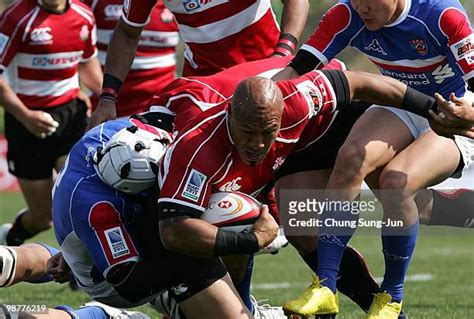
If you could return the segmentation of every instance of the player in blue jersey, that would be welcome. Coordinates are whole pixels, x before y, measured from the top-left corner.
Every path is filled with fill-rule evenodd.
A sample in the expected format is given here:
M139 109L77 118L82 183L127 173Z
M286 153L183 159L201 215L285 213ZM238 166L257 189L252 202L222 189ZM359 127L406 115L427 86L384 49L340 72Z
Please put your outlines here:
M146 123L151 123L163 127L154 117L172 119L172 115L154 112L149 112L130 120L118 120L105 123L88 132L72 149L64 167L55 184L53 196L53 220L56 238L61 247L62 255L74 274L80 288L95 300L114 307L131 307L150 302L162 308L161 291L166 289L188 319L214 317L248 318L253 317L236 292L224 266L219 257L200 258L182 255L165 249L160 241L154 196L157 192L153 188L156 178L157 166L166 146L171 140L170 134ZM260 227L267 227L268 222L262 221ZM255 225L253 231L265 231ZM167 129L171 130L172 122L168 122ZM174 307L166 312L179 308Z
M386 226L382 228L382 238L386 269L380 292L376 295L366 318L397 318L400 311L403 297L403 282L414 250L418 229L418 210L415 200L418 190L438 183L468 167L473 161L473 141L461 136L446 138L439 136L431 130L427 120L404 111L382 106L373 106L358 120L338 154L327 188L340 191L326 194L330 200L352 201L357 198L364 178L372 189L382 189L378 194L384 208L384 220L401 220L404 226L400 231ZM379 69L381 73L397 79L418 90L430 95L440 93L446 100L452 92L470 105L474 100L472 92L466 90L468 82L474 88L474 34L464 9L458 1L422 0L343 0L328 11L319 24L317 29L285 70L277 75L276 79L296 77L325 64L348 45L354 47L369 58ZM356 228L347 227L335 229L322 228L319 240L319 263L316 283L299 298L288 302L284 307L290 313L300 314L315 313L338 313L335 284L342 253ZM339 221L357 220L358 215L346 214L339 210L325 212L325 216L330 216Z

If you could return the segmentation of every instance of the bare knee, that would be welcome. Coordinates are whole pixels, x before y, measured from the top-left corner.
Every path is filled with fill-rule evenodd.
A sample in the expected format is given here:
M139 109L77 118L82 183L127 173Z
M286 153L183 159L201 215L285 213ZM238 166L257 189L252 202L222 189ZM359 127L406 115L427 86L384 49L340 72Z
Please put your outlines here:
M370 172L370 166L367 162L367 156L365 146L355 141L351 141L345 143L341 148L338 153L332 177L333 181L341 184L362 181Z

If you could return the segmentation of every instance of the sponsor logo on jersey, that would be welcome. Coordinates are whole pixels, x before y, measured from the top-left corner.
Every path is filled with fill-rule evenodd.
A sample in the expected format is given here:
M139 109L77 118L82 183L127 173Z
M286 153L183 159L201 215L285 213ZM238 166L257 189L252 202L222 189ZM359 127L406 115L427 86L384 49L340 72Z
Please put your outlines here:
M285 161L285 158L281 157L278 157L275 161L274 166L273 164L272 168L274 171L278 169L282 166Z
M410 41L411 48L412 47L419 55L423 56L427 54L428 52L428 46L426 40L422 39L414 39Z
M87 26L85 25L83 25L80 31L80 38L82 41L86 41L89 37L89 30Z
M474 51L474 35L471 34L471 35L454 44L451 48L453 53L458 61L465 57L470 52Z
M32 60L32 65L35 66L40 66L59 65L65 65L77 62L80 58L79 56L67 57L43 57L39 56L41 57L34 57Z
M40 45L51 44L53 41L53 37L51 33L51 28L49 27L41 27L43 28L39 28L33 29L30 35L31 45Z
M4 33L0 33L0 55L3 55L5 49L7 45L9 40L9 36L5 35Z
M213 1L211 0L184 0L183 3L183 5L186 11L193 11L197 9L201 8L201 6L209 3Z
M443 83L445 79L455 76L455 74L449 64L447 64L443 66L440 66L433 71L432 74L434 77L437 84L439 84Z
M194 169L192 169L182 192L182 197L195 201L199 201L198 200L200 196L207 177L205 175L198 171Z
M124 236L120 227L115 227L104 231L108 245L112 253L112 257L115 259L121 257L130 253L130 251L126 243Z
M237 177L237 178L222 185L219 189L222 192L229 192L238 191L240 188L241 190L241 185L238 184L238 180L239 181L243 179L241 177Z
M387 53L385 52L380 44L377 39L374 39L369 45L364 48L365 50L378 52L382 54L383 55L387 55Z
M104 15L106 20L117 20L120 18L122 10L122 5L116 4L110 4L104 7Z
M323 94L325 94L325 90L324 85L320 84L319 88L311 81L307 80L296 85L297 90L302 93L308 105L310 117L315 116L320 110L323 103Z

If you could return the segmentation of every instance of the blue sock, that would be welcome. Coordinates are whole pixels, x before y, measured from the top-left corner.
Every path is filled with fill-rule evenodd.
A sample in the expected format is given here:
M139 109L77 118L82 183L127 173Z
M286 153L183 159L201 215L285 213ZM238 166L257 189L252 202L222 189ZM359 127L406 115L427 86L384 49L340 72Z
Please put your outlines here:
M357 209L357 213L353 213L349 210L342 209L340 210L327 211L323 213L323 225L320 230L318 249L318 263L317 274L322 281L321 285L328 287L335 293L336 291L336 281L339 271L340 263L346 247L349 241L356 229L359 215Z
M36 283L45 283L50 282L54 280L52 276L48 274L45 274L44 276L33 282ZM37 243L43 246L44 248L48 250L51 255L52 256L53 256L60 252L59 250L55 248L48 245L41 243Z
M251 302L250 295L250 288L253 266L254 257L252 254L249 258L247 265L246 270L244 277L242 281L236 285L236 289L244 303L250 311L252 314L254 311L253 306Z
M394 229L386 227L382 228L382 243L385 262L385 272L384 279L381 286L380 291L387 291L392 297L392 301L399 302L403 299L403 283L414 251L418 233L419 223L418 220L415 224L394 233Z
M55 307L55 309L62 310L66 312L74 319L109 319L110 317L102 308L95 306L88 306L75 310L72 308L66 305L62 305L62 306Z

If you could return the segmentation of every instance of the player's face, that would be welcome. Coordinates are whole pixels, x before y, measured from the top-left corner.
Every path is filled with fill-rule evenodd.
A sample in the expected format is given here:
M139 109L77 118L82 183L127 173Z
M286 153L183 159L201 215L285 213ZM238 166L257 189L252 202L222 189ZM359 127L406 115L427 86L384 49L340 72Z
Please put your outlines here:
M265 119L255 120L241 119L230 116L230 133L240 157L246 164L254 166L263 161L269 151L271 146L275 140L280 128L281 117L276 114L268 114Z
M67 2L69 0L42 0L41 2L44 9L54 12L58 12L62 11L66 8Z
M397 19L403 9L404 3L405 0L350 0L353 7L357 12L363 21L367 29L371 31L375 31L381 28L386 25L391 23Z

